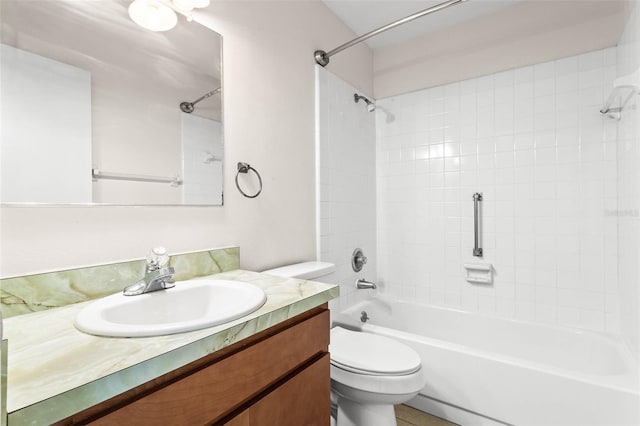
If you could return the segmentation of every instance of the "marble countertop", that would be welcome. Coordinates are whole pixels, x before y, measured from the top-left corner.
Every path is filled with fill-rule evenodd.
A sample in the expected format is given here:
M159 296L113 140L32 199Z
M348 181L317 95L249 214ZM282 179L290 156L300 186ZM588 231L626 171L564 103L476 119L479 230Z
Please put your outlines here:
M9 426L47 424L62 419L110 398L295 316L310 309L321 305L338 296L339 286L309 281L284 278L240 270L236 270L206 277L250 282L261 287L267 295L267 301L261 308L249 315L225 324L191 332L155 337L133 338L112 338L92 336L78 331L72 323L79 310L91 302L85 302L40 312L8 318L4 323L4 336L8 341L8 381L7 404Z

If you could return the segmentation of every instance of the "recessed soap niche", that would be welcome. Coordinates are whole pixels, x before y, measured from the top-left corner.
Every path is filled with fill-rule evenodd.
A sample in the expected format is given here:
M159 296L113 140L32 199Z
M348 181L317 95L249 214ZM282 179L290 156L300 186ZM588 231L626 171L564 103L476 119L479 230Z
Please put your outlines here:
M464 267L466 271L466 281L473 284L489 285L493 285L493 268L492 264L488 263L465 263Z

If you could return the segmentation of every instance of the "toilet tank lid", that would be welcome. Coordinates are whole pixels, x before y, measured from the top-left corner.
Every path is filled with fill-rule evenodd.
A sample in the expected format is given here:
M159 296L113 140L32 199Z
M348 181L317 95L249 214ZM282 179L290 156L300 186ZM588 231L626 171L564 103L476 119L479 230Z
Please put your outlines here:
M308 262L298 263L264 271L262 273L279 276L302 279L315 279L329 274L335 271L335 265L331 263L318 261L310 261Z

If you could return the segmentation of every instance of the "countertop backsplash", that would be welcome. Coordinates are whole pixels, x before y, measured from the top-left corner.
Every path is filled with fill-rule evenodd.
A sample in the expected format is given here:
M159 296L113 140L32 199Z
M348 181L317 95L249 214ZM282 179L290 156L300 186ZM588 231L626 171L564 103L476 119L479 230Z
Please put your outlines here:
M103 297L120 291L125 287L141 279L144 275L146 263L144 259L130 261L9 278L0 280L0 311L4 318L40 311ZM170 256L169 265L175 268L175 280L179 281L238 269L240 262L240 247L229 247L174 255Z

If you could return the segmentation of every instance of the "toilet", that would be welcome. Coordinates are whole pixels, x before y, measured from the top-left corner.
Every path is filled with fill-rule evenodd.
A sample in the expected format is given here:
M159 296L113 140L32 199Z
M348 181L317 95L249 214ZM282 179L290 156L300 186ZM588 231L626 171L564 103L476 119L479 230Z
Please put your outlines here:
M330 332L330 367L332 402L337 402L337 426L397 426L393 406L407 401L417 395L425 383L419 355L411 347L387 337L350 330L336 325ZM278 276L323 281L320 278L335 271L334 265L324 262L306 262L269 270L264 273Z

